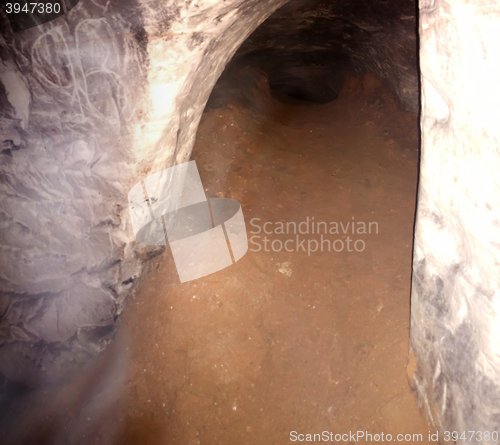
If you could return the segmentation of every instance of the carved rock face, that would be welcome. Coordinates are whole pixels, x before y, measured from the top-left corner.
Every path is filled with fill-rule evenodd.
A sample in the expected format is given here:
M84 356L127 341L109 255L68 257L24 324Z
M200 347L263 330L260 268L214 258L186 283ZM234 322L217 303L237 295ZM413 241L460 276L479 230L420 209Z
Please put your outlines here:
M347 70L375 73L389 84L404 106L417 112L415 2L384 3L361 0L354 2L292 1L272 15L285 1L112 1L74 2L69 12L44 24L13 33L5 13L1 15L3 32L0 41L0 150L0 244L1 322L0 371L7 380L32 385L64 375L73 364L80 363L104 348L133 285L142 274L146 260L161 250L135 244L126 206L129 188L147 175L189 159L199 119L217 78L238 48L242 45L227 70L256 65L266 73L273 88L305 100L333 101ZM420 32L422 84L422 161L416 234L412 318L412 344L420 366L414 381L437 426L447 429L500 429L497 407L499 400L498 263L498 117L499 90L497 86L499 32L497 7L483 2L445 2L421 1ZM269 16L269 20L245 42L246 38Z
M436 425L442 430L459 431L498 431L500 424L498 409L500 394L498 375L500 364L498 253L500 203L497 174L500 164L498 145L500 134L498 125L500 92L496 75L500 58L497 42L500 37L498 22L498 7L480 2L431 1L420 4L420 60L422 79L422 154L415 239L412 299L412 323L411 342L420 368L414 377L414 382Z
M196 2L109 2L80 2L66 14L49 22L12 34L6 15L2 16L4 32L1 41L0 87L2 146L0 165L2 180L0 212L2 222L0 263L1 279L2 344L0 348L0 370L7 380L32 385L64 375L70 367L94 355L108 342L127 295L144 268L145 261L162 249L135 245L127 208L127 194L132 185L150 173L188 159L194 142L195 131L205 103L217 78L232 54L250 32L279 6L280 2Z
M5 16L0 77L3 87L0 91L2 106L2 252L0 258L2 274L3 343L0 349L1 372L9 379L32 384L62 375L72 362L81 362L105 346L126 298L143 269L145 260L162 249L135 245L126 206L128 189L148 174L189 159L201 113L218 76L243 40L284 1L216 2L203 1L195 3L118 1L109 3L80 2L67 13L44 24L12 34ZM309 100L327 101L335 98L351 56L355 69L371 70L377 50L364 59L361 50L367 50L369 37L373 31L376 39L385 39L380 22L396 24L413 7L411 2L394 11L382 8L359 16L348 1L332 7L317 2L293 2L264 25L239 52L235 64L254 63L266 71L274 87ZM281 58L278 65L270 65L267 42L280 37ZM402 65L415 63L411 51L400 61ZM410 26L407 36L410 49L416 40ZM297 41L296 28L312 41ZM380 46L380 59L386 57L388 43ZM311 52L308 45L319 44L321 51Z

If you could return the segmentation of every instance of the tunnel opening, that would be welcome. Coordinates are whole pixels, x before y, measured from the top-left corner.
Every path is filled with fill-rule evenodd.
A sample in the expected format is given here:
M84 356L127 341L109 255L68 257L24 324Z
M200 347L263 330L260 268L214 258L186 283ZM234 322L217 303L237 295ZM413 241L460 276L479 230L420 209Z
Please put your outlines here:
M70 406L69 419L81 417L95 396L110 412L100 411L102 419L87 417L89 425L78 428L90 437L118 437L119 443L276 443L313 430L422 433L429 430L407 386L409 290L418 157L416 37L414 2L374 4L365 1L333 4L320 1L291 1L258 27L230 60L211 94L202 117L192 158L197 162L207 196L236 199L242 205L248 232L249 254L227 270L180 286L169 245L160 257L157 251L144 253L150 271L139 284L121 322L121 336L100 360L74 381L66 382L48 421L39 418L29 439L48 443L61 433L61 407ZM127 380L118 365L116 349L126 345L133 355ZM108 324L96 330L82 329L78 335L97 343L111 331ZM125 388L126 404L117 409L116 387ZM51 395L61 390L56 384L43 389ZM135 276L121 282L125 286L135 282ZM31 394L22 403L29 404L35 399Z
M250 66L259 67L267 75L269 86L272 91L300 100L318 103L327 103L337 99L345 74L349 66L349 61L344 57L329 50L311 51L290 52L274 49L255 50L248 54L241 55L237 53L235 58L231 61L226 69L226 75L236 68L246 64Z
M364 59L358 51L370 51L372 32L395 20L411 48L417 30L407 10L373 16L371 22L353 18L347 25L322 3L290 3L271 16L241 46L226 67L211 93L199 126L191 159L196 161L207 196L233 199L241 203L247 227L249 252L230 269L180 286L164 275L175 275L174 263L166 257L155 263L157 271L141 289L140 301L131 311L127 324L133 331L137 349L143 351L135 364L135 377L159 365L171 382L152 399L146 381L137 384L148 397L139 397L132 405L138 412L163 399L168 426L163 428L166 443L197 441L211 443L275 443L312 430L347 431L367 427L370 434L403 432L412 436L428 438L429 427L408 385L409 300L419 147L417 114L418 90L402 90L403 81L416 82L415 53L394 61ZM152 332L132 328L141 320L154 318L153 311L167 317L168 331L158 333L165 355L159 359L145 349ZM140 419L131 415L126 434L132 437L148 434ZM169 295L162 306L143 306L160 288ZM400 77L377 69L391 64L406 67ZM329 29L342 44L332 44L316 20ZM376 57L392 56L386 45Z
M412 219L403 207L414 207L415 123L421 93L422 157L414 238L409 378L427 415L444 440L497 441L499 393L498 212L498 70L500 30L497 7L467 0L420 0L417 10L415 1L327 0L206 0L171 2L160 0L64 0L57 15L9 2L0 9L0 370L0 441L7 444L36 443L274 443L322 440L313 430L336 433L330 441L351 441L351 430L363 432L359 442L384 440L385 427L398 424L397 441L438 442L438 434L415 436L404 426L420 421L402 374L407 356L408 310L398 296L408 294L406 232ZM212 196L233 197L231 209L243 209L250 236L268 236L267 246L255 237L250 247L262 249L236 259L230 239L236 231L216 228L228 267L182 286L167 242L170 220L164 221L154 181L165 171L185 172L205 208ZM318 253L321 237L333 221L344 237ZM347 233L358 222L378 223L379 233ZM365 249L347 243L347 235L364 237ZM206 215L200 226L215 228L216 215ZM293 253L287 237L301 235ZM210 91L234 54L208 102ZM192 151L201 171L188 162ZM419 69L416 61L418 21ZM145 237L159 235L151 245Z

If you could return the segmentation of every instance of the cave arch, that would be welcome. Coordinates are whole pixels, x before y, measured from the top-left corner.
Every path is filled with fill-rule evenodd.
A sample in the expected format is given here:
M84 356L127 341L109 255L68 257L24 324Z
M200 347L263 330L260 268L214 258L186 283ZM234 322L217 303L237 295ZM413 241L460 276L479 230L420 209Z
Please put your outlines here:
M79 2L67 15L14 35L2 10L0 97L2 108L2 249L0 257L4 340L0 349L1 371L5 381L17 380L31 386L60 376L76 362L83 362L106 344L105 336L122 310L127 294L144 269L144 261L156 252L134 245L126 208L128 189L144 176L189 159L196 129L208 97L224 66L247 36L285 1L222 2ZM498 7L481 3L440 1L420 3L420 60L422 76L422 165L418 205L412 302L412 345L420 368L413 381L438 429L498 430L499 359L497 249L499 203L496 173L499 161L497 121L500 98L494 75L499 60ZM415 86L390 65L379 65L403 100ZM431 318L438 299L450 302L444 319ZM352 23L368 34L377 30L382 24Z

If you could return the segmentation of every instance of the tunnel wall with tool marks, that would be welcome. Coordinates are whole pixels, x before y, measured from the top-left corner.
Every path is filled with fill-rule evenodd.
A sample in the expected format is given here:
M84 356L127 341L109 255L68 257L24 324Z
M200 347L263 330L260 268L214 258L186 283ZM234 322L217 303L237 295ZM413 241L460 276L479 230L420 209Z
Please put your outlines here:
M492 443L497 441L500 428L500 280L498 272L500 248L500 191L498 176L500 169L499 86L500 51L498 45L500 37L500 8L494 2L427 0L420 2L420 61L422 84L422 104L421 123L422 145L414 251L411 322L411 344L418 368L413 375L413 383L431 419L440 431L456 431L468 443ZM473 436L467 431L479 431Z

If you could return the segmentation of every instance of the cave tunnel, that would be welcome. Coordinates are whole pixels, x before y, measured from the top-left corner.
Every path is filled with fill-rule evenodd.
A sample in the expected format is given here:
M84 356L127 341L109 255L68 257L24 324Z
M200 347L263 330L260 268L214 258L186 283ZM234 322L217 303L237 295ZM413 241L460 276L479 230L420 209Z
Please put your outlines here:
M268 444L321 441L325 442L498 443L500 432L500 299L498 266L500 218L499 154L499 5L482 1L263 0L227 1L63 0L43 3L43 13L10 2L2 6L0 52L1 217L0 282L0 439L5 444Z

